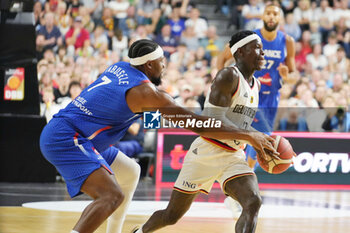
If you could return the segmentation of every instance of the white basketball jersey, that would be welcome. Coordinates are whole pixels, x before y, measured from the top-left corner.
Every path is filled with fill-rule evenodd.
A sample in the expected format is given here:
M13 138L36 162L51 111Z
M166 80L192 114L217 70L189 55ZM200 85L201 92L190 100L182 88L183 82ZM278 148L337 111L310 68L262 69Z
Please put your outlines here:
M239 79L238 86L236 90L231 99L231 104L229 108L225 114L226 118L239 128L249 130L252 123L254 119L256 112L258 108L259 98L259 87L258 80L253 76L253 81L252 88L237 67L232 67L236 70L239 75ZM244 147L243 143L237 140L217 140L211 141L214 139L203 138L206 140L214 143L219 146L221 142L224 149L228 149L227 145L235 149L236 150L241 149ZM206 108L208 107L209 95L211 93L208 93L204 105L203 115L206 115Z

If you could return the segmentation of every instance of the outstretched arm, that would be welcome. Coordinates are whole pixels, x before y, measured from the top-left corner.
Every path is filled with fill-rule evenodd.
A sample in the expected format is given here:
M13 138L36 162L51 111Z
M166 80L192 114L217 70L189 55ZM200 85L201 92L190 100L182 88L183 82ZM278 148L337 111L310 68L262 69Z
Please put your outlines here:
M285 59L285 65L281 64L280 65L278 68L280 74L284 82L292 84L294 84L298 81L297 78L298 77L295 72L296 71L295 58L295 44L294 40L291 36L287 35L286 36L286 41L287 55Z
M160 109L163 117L170 119L174 122L185 121L189 117L198 121L205 121L209 119L209 117L198 115L186 109L179 106L174 102L173 98L166 93L158 90L153 84L146 83L129 90L126 95L126 99L129 107L133 112L142 112L146 109L149 110L153 109L154 110ZM205 128L199 127L195 124L184 127L202 136L208 137L220 140L221 139L227 139L234 140L232 139L244 140L250 143L255 148L262 153L264 157L267 157L264 150L270 151L274 153L277 153L273 147L274 139L261 133L249 132L249 131L240 129L234 126L223 123L220 128ZM176 116L170 118L167 116Z
M224 68L225 66L225 64L228 60L233 59L230 49L229 44L226 44L226 45L223 51L218 55L217 60L217 69L220 70Z

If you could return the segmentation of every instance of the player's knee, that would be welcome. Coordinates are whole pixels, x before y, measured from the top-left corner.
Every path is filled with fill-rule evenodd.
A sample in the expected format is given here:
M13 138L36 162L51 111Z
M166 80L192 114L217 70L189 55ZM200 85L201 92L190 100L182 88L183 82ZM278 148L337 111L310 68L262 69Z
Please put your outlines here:
M248 198L245 206L242 208L247 207L245 208L252 212L258 212L262 204L262 200L261 196L257 193L252 193Z
M113 210L113 211L119 207L123 201L124 201L125 197L123 192L119 190L114 190L110 192L109 195L106 196L106 200L109 204Z

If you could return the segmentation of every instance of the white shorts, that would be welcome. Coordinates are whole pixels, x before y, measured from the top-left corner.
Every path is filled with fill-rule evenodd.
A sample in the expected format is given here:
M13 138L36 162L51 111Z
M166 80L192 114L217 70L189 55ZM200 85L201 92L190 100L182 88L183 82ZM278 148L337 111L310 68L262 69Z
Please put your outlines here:
M228 151L218 146L206 141L200 137L195 139L185 157L183 166L177 179L174 186L174 189L183 193L192 194L196 193L200 191L207 194L209 193L215 180L219 182L224 193L225 183L235 178L247 175L254 175L253 169L249 167L248 163L245 160L246 156L243 150L233 151Z

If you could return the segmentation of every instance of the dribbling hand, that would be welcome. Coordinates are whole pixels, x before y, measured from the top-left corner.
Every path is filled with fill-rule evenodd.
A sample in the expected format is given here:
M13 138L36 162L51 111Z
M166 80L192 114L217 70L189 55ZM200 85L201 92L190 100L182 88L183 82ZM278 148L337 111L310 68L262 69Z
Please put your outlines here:
M269 156L271 156L278 160L280 160L279 156L278 158L279 153L276 151L275 146L275 139L267 135L260 132L252 132L250 133L251 137L251 144L254 148L258 154L258 155L262 157L266 160L268 160Z

